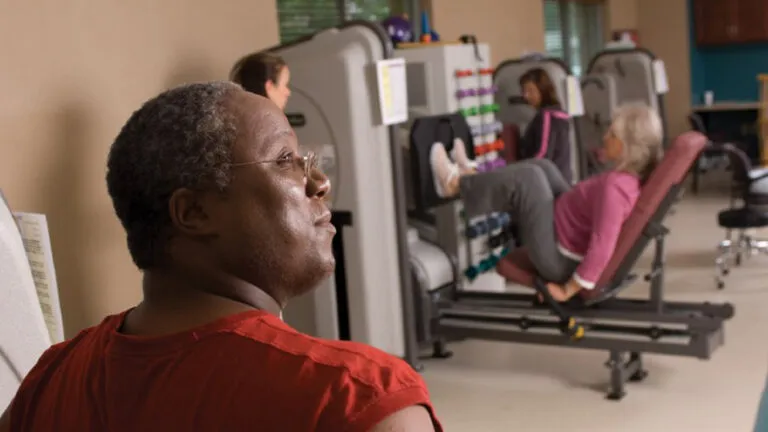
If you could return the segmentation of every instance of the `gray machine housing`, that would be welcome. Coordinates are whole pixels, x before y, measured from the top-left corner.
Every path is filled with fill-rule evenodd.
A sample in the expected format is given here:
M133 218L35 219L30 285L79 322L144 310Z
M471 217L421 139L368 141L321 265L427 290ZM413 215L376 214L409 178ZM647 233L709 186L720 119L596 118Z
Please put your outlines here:
M582 81L582 91L586 115L580 119L579 131L582 135L581 142L591 146L597 135L602 136L610 123L615 108L627 103L643 103L657 110L664 126L665 144L669 145L669 138L664 99L667 89L660 86L660 82L666 82L666 74L659 59L649 50L642 48L621 48L617 49L607 49L595 55L590 62Z
M582 145L585 169L588 174L598 172L605 168L598 158L598 152L602 147L602 141L604 136L611 124L614 112L619 105L617 85L613 74L591 74L580 79L584 104L584 115L577 119L578 131Z

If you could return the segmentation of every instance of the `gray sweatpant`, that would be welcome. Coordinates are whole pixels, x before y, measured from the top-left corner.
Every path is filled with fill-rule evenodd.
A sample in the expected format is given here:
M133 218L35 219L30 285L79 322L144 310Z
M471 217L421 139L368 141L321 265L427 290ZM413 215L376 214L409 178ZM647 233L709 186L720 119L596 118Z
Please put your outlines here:
M528 159L495 170L462 177L459 182L466 216L470 218L494 212L507 212L516 224L523 243L527 249L531 260L542 278L550 282L565 283L572 275L579 263L565 256L558 251L554 222L554 201L561 194L568 191L571 187L554 164L548 159Z

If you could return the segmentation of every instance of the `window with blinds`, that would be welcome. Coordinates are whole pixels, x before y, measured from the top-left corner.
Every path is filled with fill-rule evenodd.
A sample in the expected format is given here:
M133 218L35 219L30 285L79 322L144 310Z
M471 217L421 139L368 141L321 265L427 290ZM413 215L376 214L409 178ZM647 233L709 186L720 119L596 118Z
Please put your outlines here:
M604 5L600 2L583 2L564 0L544 0L545 51L548 55L563 59L571 68L573 74L579 76L586 68L591 58L601 50L604 44L603 23Z
M380 21L391 15L407 11L408 2L415 0L277 0L278 17L281 42L285 43L321 30L339 25L346 21L359 19L374 21Z
M545 51L550 56L560 58L564 58L563 39L563 28L561 18L561 13L560 2L556 0L544 0L544 18L545 40Z

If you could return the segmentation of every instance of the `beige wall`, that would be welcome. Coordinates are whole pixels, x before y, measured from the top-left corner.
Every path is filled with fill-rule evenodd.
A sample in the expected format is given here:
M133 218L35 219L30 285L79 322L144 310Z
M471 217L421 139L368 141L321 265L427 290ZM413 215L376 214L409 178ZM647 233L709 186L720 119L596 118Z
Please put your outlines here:
M2 55L0 79L0 187L14 209L48 214L65 324L69 336L83 327L97 322L103 315L128 307L140 297L140 279L126 251L124 236L114 215L104 186L105 160L110 143L127 117L142 101L166 87L185 81L226 78L231 65L241 54L278 42L275 2L271 0L232 0L217 2L204 0L82 1L0 0L0 51Z
M433 25L443 40L455 40L463 34L475 34L479 41L487 42L491 47L492 65L507 59L518 57L526 51L544 51L544 23L542 1L535 0L431 0Z
M690 129L687 123L687 116L690 111L690 74L689 24L686 0L640 0L638 10L638 27L641 44L649 49L665 62L670 86L670 91L666 98L667 118L671 135L676 135Z
M633 29L638 27L638 12L639 0L606 0L605 5L606 21L608 33L610 36L610 31L622 29Z

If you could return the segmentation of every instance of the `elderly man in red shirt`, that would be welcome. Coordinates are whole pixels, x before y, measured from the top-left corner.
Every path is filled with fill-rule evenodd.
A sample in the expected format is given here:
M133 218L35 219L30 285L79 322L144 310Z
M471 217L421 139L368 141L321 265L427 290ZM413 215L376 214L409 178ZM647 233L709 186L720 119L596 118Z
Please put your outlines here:
M281 310L291 298L304 294L333 272L335 264L331 243L335 232L325 200L330 188L329 180L317 168L313 154L299 154L297 139L281 110L268 99L246 92L234 83L213 82L187 85L167 91L146 103L132 115L112 145L108 160L107 185L117 215L125 229L130 254L143 275L143 301L135 307L114 316L45 352L22 384L12 404L0 420L0 431L244 431L306 432L441 431L422 379L404 362L378 350L358 343L321 340L299 333L280 320Z

